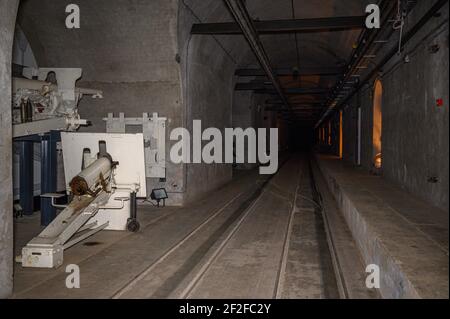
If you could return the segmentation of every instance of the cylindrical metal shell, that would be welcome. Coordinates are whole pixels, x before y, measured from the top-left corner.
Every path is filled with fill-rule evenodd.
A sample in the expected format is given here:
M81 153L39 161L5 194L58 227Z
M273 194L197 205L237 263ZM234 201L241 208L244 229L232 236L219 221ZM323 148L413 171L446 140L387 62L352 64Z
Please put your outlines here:
M90 192L95 192L99 188L103 186L102 183L108 180L111 174L111 167L112 163L109 159L105 157L101 157L87 167L81 172L73 178L69 185L73 194L79 196L86 194Z

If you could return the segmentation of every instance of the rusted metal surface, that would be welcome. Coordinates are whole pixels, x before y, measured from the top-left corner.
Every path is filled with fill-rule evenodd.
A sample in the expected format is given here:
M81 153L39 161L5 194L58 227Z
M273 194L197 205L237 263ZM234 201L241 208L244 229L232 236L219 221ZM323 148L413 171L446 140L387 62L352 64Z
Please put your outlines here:
M88 185L86 181L83 177L77 176L75 176L71 181L69 184L70 188L72 193L77 196L81 196L89 193L89 189Z
M72 217L82 212L94 199L94 197L87 195L83 195L85 196L76 196L71 202L69 206L73 211L70 217Z

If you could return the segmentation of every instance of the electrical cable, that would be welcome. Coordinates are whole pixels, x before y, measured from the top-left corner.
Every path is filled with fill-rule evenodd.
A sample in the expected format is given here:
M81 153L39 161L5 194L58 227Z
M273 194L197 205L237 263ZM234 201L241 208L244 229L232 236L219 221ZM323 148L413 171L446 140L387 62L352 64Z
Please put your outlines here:
M398 52L399 56L401 54L402 44L403 32L405 21L405 13L401 8L401 0L397 0L397 13L396 18L393 23L393 29L396 30L400 30Z
M313 203L320 211L322 208L321 204L320 204L313 199L310 198L304 195L297 193L297 196L302 198L310 202L311 203Z
M296 58L297 66L296 64L297 69L300 68L300 57L298 43L298 39L297 32L295 32L294 35L295 39L296 53ZM292 19L296 19L295 12L294 0L291 0L292 15Z

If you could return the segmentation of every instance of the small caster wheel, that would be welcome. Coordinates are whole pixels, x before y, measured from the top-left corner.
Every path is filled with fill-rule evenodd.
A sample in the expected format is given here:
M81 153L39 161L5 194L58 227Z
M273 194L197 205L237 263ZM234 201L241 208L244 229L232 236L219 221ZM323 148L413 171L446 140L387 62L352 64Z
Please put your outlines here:
M139 222L135 219L129 219L126 226L128 231L132 232L136 232L139 231L140 227L140 226Z

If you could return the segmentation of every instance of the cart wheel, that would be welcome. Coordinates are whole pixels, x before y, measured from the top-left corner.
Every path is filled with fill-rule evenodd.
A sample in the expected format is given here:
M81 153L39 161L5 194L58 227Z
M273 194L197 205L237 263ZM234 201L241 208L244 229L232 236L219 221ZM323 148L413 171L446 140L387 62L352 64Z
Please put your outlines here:
M139 231L140 227L140 226L139 222L135 219L129 219L127 223L127 230L131 232L135 232Z

